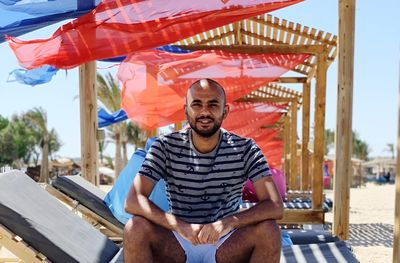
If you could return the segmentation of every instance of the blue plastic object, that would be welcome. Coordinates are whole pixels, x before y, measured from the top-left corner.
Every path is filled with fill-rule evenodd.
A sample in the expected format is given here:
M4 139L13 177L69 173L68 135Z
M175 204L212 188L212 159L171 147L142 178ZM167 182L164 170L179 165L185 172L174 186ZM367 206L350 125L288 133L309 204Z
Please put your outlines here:
M125 224L132 216L132 215L125 212L124 207L125 201L127 197L129 191L134 179L142 164L145 158L146 153L143 149L138 149L132 156L128 163L119 176L115 182L113 187L103 200L113 214L121 223ZM166 188L164 180L160 180L155 186L149 198L152 202L165 211L169 211L169 204L166 195Z

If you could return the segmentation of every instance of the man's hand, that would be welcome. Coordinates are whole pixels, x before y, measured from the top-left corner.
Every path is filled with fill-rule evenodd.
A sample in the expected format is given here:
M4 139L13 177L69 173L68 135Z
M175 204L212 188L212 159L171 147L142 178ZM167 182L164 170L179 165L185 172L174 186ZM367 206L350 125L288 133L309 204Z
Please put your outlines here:
M200 244L198 237L199 232L200 232L204 225L200 224L195 224L181 223L177 229L176 230L181 236L190 242L194 245L196 245Z
M215 244L222 237L227 234L234 229L234 228L230 222L226 220L221 220L205 225L204 225L202 229L200 231L198 235L198 239L201 244Z

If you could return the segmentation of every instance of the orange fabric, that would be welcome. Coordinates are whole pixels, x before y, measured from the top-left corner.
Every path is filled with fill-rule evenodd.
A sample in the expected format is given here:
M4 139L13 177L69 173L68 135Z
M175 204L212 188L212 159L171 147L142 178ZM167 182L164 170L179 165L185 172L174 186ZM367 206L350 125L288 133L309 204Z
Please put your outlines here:
M309 56L305 54L240 54L218 51L200 51L184 54L176 54L155 50L148 50L134 53L121 63L118 73L118 78L122 84L122 106L129 118L133 120L144 129L150 130L181 121L185 119L183 108L187 89L195 81L202 78L211 78L217 81L224 87L229 104L235 100L269 83L304 61ZM272 119L279 119L279 114L267 116L260 114L268 110L272 112L273 106L263 106L259 104L253 109L246 109L257 116L255 121L259 120L264 125L272 123ZM241 117L236 118L236 121L250 121L243 112ZM281 109L274 107L278 113Z
M252 17L285 7L303 1L301 0L212 0L190 1L155 0L103 0L93 11L60 27L50 38L41 40L22 41L8 36L8 43L16 55L20 64L27 69L33 69L46 64L62 69L72 68L89 61L125 55L133 52L161 46L172 43L211 29L237 21Z

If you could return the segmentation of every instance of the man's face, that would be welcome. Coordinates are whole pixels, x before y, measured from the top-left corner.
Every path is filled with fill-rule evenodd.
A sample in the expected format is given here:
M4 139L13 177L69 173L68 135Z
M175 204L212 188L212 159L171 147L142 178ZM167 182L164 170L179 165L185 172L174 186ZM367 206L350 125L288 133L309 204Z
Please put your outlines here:
M190 126L199 136L207 138L212 136L220 129L223 120L227 115L228 107L225 103L223 91L210 85L206 84L207 85L192 87L187 94L187 103L185 106L185 113Z

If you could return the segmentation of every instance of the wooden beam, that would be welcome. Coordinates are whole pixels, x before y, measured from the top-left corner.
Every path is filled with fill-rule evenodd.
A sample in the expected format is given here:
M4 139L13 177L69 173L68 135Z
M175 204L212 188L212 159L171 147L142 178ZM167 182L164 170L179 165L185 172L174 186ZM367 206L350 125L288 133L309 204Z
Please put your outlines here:
M291 162L290 149L290 124L289 117L287 114L284 118L283 134L284 138L283 143L284 141L284 163L283 161L284 167L284 172L286 180L286 185L289 186L291 185L290 162Z
M337 109L335 137L335 165L334 188L334 204L333 211L334 215L333 226L333 233L343 240L349 239L349 214L350 184L352 176L351 158L352 138L352 111L353 89L354 42L355 14L355 0L341 0L339 3L339 39L338 68Z
M399 82L398 115L398 126L397 149L397 153L396 174L395 183L396 183L395 206L395 215L394 226L393 259L393 263L400 263L400 73L399 75ZM399 61L399 73L400 71L400 59Z
M312 190L313 194L312 199L312 209L321 209L323 201L323 168L324 154L325 146L324 148L325 136L325 115L326 93L327 62L326 60L327 54L323 53L317 56L317 66L315 99L314 128L314 166L313 164Z
M241 53L284 53L303 54L307 53L308 54L319 54L325 52L326 46L320 45L297 45L277 44L272 45L261 46L255 45L232 45L228 46L216 45L180 45L176 46L183 49L194 50L221 50L230 52Z
M83 177L90 182L96 185L99 185L98 167L98 153L97 130L98 125L97 114L97 99L96 76L96 62L92 61L82 65L79 68L80 90L80 119L81 141L81 172Z
M274 82L281 83L285 83L289 84L296 83L305 83L309 80L308 79L307 77L281 77Z
M181 130L183 127L182 122L178 122L174 124L174 129L177 131Z
M277 220L277 223L280 224L323 224L324 222L324 212L320 209L284 209L284 212L283 217L281 220Z
M308 146L309 142L310 126L310 83L306 81L303 85L303 91L302 114L302 155L301 162L302 160L301 168L302 166L301 177L301 190L310 190L309 161L309 153Z
M24 262L41 263L46 262L50 262L46 257L46 256L38 252L27 244L27 243L18 236L13 233L4 226L0 224L0 245L3 246ZM1 263L1 258L0 261Z
M263 103L289 103L293 101L297 101L297 98L268 98L257 97L253 98L241 98L235 101L238 102L249 102L258 103L256 102Z
M290 189L292 190L296 190L299 188L298 179L297 158L297 114L298 104L296 100L291 103L290 108L290 154L291 158L290 167L290 173L291 177L290 184Z

